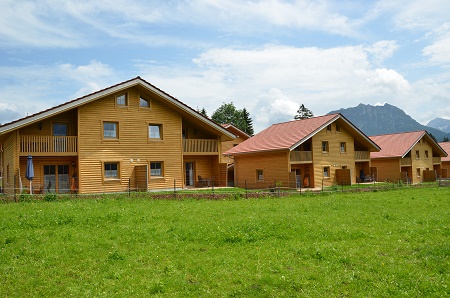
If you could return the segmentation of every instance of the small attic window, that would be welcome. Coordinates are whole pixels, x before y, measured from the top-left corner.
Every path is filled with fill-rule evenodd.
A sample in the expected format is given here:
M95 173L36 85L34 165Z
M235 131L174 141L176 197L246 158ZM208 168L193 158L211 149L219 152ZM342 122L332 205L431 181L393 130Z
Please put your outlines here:
M150 106L150 101L142 96L140 96L140 104L139 104L141 108L149 108Z
M127 95L125 92L124 94L118 95L116 98L116 105L119 106L127 106L128 104Z
M328 131L332 131L332 127L330 123L328 126L327 124L326 130Z

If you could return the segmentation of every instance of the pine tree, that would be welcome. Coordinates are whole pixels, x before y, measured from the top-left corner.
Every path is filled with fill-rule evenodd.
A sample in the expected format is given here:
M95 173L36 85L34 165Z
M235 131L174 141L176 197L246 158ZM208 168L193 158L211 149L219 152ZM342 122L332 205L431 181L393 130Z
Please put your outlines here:
M297 111L297 113L294 117L295 120L305 119L310 118L314 116L311 110L310 110L303 105L305 104L301 104L301 105Z
M245 129L243 131L248 134L248 135L253 136L254 132L252 120L248 111L247 111L245 107L242 111L242 117L245 125Z

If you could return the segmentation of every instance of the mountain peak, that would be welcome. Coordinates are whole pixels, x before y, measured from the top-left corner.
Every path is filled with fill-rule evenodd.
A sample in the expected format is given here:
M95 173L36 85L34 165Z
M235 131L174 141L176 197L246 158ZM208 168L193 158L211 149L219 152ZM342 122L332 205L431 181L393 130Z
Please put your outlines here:
M376 135L425 130L432 134L440 141L445 137L448 137L448 135L439 130L425 126L419 123L401 109L393 105L386 103L374 106L360 103L357 107L344 108L339 110L329 112L329 114L336 113L340 113L352 122L356 126L360 129L367 135Z

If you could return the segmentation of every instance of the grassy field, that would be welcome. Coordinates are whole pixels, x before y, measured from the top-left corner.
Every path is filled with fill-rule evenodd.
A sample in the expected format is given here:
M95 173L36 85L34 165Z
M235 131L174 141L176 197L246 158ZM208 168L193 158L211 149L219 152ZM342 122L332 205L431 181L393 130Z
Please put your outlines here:
M428 188L424 187L361 193L341 193L257 199L219 200L162 200L119 198L65 200L52 202L1 203L0 208L0 296L5 297L126 297L130 296L191 297L369 297L406 296L442 297L450 295L450 188Z

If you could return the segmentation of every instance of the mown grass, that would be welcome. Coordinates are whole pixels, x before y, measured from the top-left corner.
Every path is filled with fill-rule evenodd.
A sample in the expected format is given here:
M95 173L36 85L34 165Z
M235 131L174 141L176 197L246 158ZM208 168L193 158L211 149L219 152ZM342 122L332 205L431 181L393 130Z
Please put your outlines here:
M0 204L0 294L4 297L59 297L64 296L87 297L165 296L176 297L335 297L340 296L363 297L412 296L442 297L450 295L450 188L405 188L383 192L343 193L243 200L163 200L116 198L8 203Z

